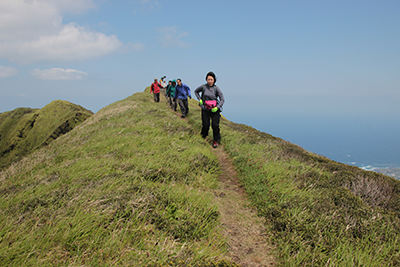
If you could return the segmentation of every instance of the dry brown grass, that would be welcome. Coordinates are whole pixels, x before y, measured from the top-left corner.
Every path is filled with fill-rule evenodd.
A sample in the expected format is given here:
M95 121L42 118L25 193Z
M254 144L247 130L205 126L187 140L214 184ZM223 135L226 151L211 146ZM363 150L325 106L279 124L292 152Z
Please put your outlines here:
M393 188L387 181L387 179L375 179L368 177L358 175L357 177L350 182L344 184L344 187L349 189L355 195L360 198L370 206L374 207L381 206L388 202L391 198L393 193Z

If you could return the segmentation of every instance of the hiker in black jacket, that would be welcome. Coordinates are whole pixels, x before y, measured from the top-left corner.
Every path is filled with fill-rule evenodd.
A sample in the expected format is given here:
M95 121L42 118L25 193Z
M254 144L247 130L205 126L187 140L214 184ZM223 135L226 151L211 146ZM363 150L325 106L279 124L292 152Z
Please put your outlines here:
M210 119L212 123L211 123L213 131L213 147L216 148L221 139L219 123L220 123L220 115L221 109L225 101L223 94L219 87L215 85L217 79L213 72L207 72L206 79L207 83L198 87L195 91L196 96L202 109L202 127L201 134L203 138L206 138L208 135L210 124Z

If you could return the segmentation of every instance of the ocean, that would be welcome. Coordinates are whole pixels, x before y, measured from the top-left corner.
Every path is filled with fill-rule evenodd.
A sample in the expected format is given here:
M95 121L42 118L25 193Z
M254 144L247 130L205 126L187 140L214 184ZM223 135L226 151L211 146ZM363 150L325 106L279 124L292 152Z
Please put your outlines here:
M332 160L343 163L356 166L368 170L373 170L389 168L400 168L400 119L386 118L375 119L366 117L352 117L330 118L320 117L308 118L277 116L256 116L251 118L246 118L246 122L242 121L244 118L239 118L240 122L253 127L260 131L265 132L300 146L307 150L326 157Z

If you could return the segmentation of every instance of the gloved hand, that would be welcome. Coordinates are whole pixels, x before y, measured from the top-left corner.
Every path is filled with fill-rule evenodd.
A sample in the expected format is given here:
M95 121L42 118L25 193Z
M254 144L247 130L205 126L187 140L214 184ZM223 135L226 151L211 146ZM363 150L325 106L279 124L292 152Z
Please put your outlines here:
M188 97L190 100L192 98L190 94Z
M201 100L203 99L199 100L199 104L200 106L203 105L203 100Z
M215 107L211 109L212 113L213 111L214 113L218 111L218 109L219 108Z

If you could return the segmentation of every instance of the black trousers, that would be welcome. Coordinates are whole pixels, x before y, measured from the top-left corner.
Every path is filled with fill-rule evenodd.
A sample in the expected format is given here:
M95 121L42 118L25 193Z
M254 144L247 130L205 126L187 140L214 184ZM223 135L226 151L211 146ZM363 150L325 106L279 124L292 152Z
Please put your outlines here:
M154 102L159 102L160 100L160 93L153 93L154 97Z
M187 116L188 112L189 112L188 99L178 99L178 101L182 114L182 116Z
M210 126L210 119L211 121L211 125L213 132L213 139L218 142L221 140L220 129L219 125L220 123L220 111L215 112L215 113L208 110L206 110L202 109L202 127L201 134L204 139L208 134Z

